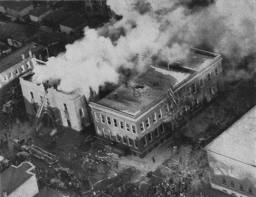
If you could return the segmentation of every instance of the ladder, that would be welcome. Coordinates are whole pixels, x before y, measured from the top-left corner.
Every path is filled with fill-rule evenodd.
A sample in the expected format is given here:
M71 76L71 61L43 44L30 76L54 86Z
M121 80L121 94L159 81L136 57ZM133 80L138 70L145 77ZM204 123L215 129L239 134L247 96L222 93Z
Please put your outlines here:
M36 118L40 118L41 115L44 107L45 107L47 103L47 99L46 95L45 95L40 106L39 107L39 108L36 114Z
M36 114L35 121L35 129L37 133L38 130L38 123L39 121L44 108L45 106L46 108L47 102L47 96L45 95L42 100L42 101L41 105L40 105L38 110Z

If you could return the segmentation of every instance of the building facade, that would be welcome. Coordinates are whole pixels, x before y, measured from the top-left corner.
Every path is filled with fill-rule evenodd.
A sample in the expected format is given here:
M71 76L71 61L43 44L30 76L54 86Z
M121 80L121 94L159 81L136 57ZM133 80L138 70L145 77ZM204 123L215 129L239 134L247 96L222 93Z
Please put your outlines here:
M7 56L3 57L0 61L0 105L9 100L10 99L10 95L11 94L7 93L13 89L17 89L19 86L18 78L22 75L32 70L34 65L34 60L38 61L37 58L42 58L43 50L44 52L45 48L39 45L38 45L31 43L21 48L14 51Z
M255 132L256 122L255 124L256 114L256 107L254 107L241 118L219 136L206 146L207 155L210 168L210 181L212 188L213 188L233 196L240 197L251 197L256 196L256 159L255 161L256 153L256 144L255 140L256 136Z
M176 64L160 64L156 66L151 66L147 71L140 75L128 85L123 85L104 98L97 102L91 102L90 104L96 132L98 136L112 142L117 143L130 149L135 154L142 157L149 151L173 134L182 123L187 114L204 103L212 100L221 87L222 65L222 59L220 55L196 49L192 49L186 60Z
M54 87L46 83L42 84L37 84L33 79L31 74L20 78L20 83L25 104L27 114L31 116L38 116L38 111L42 110L40 117L46 116L50 119L52 126L56 126L60 125L62 126L71 128L77 131L81 131L82 130L89 125L90 119L89 117L87 103L85 97L75 92L67 93L58 90Z

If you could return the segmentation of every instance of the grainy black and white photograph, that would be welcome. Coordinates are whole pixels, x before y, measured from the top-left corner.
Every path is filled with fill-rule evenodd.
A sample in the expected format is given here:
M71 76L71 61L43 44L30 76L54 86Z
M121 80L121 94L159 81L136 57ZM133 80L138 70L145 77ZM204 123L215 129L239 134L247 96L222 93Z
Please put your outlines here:
M0 197L232 197L256 197L256 0L6 0L0 0Z

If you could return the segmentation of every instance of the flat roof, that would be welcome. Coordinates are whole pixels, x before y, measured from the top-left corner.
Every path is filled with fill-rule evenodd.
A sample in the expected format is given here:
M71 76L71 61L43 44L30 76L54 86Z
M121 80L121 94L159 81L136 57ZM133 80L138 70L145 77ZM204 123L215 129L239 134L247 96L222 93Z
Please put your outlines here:
M237 121L225 131L220 135L214 139L211 143L206 146L206 150L213 152L237 161L241 162L245 164L256 166L256 129L255 131L256 125L256 106L249 111L245 114Z
M2 178L2 190L5 192L7 192L7 196L19 187L30 178L30 177L34 175L28 172L31 172L29 171L34 169L34 167L31 163L27 162L23 162L18 166L11 166L6 170L0 174L0 175Z
M202 53L198 50L192 49L187 59L177 64L168 64L159 66L150 66L145 72L134 79L131 83L132 85L127 86L123 85L118 88L102 99L96 103L103 106L122 112L126 113L132 116L137 116L159 102L168 92L169 88L172 88L174 90L178 87L185 81L189 79L193 74L205 68L211 64L216 56L211 53L206 52Z
M38 51L43 48L41 45L33 44L35 43L31 43L27 45L14 51L7 56L1 59L0 60L0 73L8 69L18 63L22 61L22 59L21 55L24 54L26 58L27 56L28 58L28 54L31 49L31 51L32 53Z

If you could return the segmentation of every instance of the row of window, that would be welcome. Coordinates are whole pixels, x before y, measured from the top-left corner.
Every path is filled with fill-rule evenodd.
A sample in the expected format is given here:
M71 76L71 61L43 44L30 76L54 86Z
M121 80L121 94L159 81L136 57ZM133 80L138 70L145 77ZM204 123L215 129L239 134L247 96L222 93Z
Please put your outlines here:
M25 65L20 65L22 66L16 69L12 72L11 72L4 76L4 81L8 81L9 79L13 79L14 77L15 76L16 76L24 72L26 71L24 70L31 68L31 67L30 63L26 63Z
M236 186L235 184L234 181L231 180L228 184L227 181L224 177L222 180L222 184L226 186L230 186L232 188L236 188ZM237 185L238 187L239 185L239 190L242 192L246 192L246 190L242 184L241 184ZM253 194L253 192L252 188L249 187L247 191L248 191L249 194Z
M151 123L150 118L149 116L144 122L143 120L140 124L140 129L142 132L149 128L150 128L151 124L152 123L154 123L153 124L157 122L157 117L159 121L161 119L162 119L163 116L162 111L160 108L158 112L154 112L152 120L152 121ZM169 112L169 106L167 103L166 107Z
M188 92L192 94L196 94L197 93L197 89L202 86L203 86L204 82L204 80L209 81L211 80L212 73L208 73L206 79L200 79L197 85L197 83L192 83L191 86L187 87L188 88ZM216 67L214 71L214 74L217 76L219 73L218 67ZM182 95L179 96L182 97ZM184 92L186 92L185 90Z
M101 131L100 131L99 127L97 127L97 131L99 134L102 133L104 137L109 137L111 141L112 140L115 141L119 143L121 143L125 145L132 146L130 147L138 148L138 143L137 141L130 138L126 136L115 135L115 136L109 131L111 130L107 131L103 128L101 133Z
M144 136L142 141L143 143L144 148L146 145L147 147L147 144L153 141L153 135L155 139L156 138L160 136L160 133L164 133L165 129L164 131L164 127L162 123L161 125L152 132L151 132Z
M110 116L106 116L102 114L100 114L100 119L99 121L99 117L97 113L95 111L95 119L97 122L101 121L101 123L105 124L112 125L117 128L119 128L123 130L125 130L129 132L132 131L134 133L136 133L136 129L135 125L130 125L129 123L122 121L118 121L117 119L109 117Z

